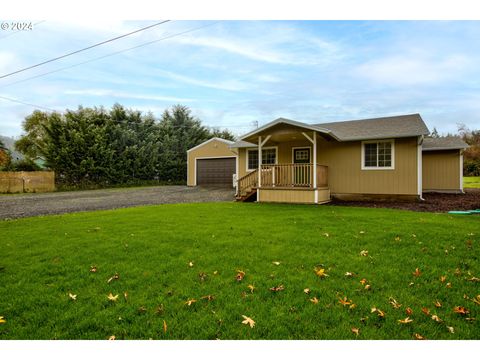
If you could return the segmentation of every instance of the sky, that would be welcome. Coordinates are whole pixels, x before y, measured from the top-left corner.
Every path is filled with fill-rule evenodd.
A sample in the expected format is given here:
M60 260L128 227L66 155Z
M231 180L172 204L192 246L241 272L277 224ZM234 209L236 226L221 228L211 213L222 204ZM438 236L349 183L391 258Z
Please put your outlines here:
M176 104L186 105L206 126L227 128L238 136L251 131L257 123L261 125L281 117L309 123L317 123L415 113L420 113L430 130L436 127L440 133L456 132L459 122L478 130L480 122L480 21L171 21L148 30L48 64L0 79L0 97L6 97L52 110L76 109L79 105L111 107L115 102L160 117L164 110ZM31 31L0 30L0 76L143 27L159 21L78 20L66 22L36 20ZM22 132L21 123L36 107L0 99L0 135L19 137ZM152 41L156 42L116 54L111 54Z

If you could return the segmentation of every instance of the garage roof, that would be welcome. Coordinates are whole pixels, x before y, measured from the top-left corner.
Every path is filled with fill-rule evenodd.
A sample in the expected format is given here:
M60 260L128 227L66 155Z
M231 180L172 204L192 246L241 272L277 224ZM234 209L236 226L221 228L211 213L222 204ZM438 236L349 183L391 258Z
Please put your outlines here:
M425 138L422 145L422 151L444 150L466 149L468 146L460 137L452 136L447 136L449 137L431 138Z

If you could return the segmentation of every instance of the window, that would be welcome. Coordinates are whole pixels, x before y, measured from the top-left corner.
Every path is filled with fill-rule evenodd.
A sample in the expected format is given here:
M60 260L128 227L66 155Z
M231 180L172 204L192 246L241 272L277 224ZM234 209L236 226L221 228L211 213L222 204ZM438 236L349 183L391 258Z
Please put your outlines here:
M271 164L276 164L277 150L276 148L265 148L263 149L262 150L262 164L268 165ZM252 150L247 150L247 170L254 170L258 168L258 150L256 149L250 149Z
M394 143L392 139L387 141L371 141L362 143L362 169L366 170L371 169L394 169Z

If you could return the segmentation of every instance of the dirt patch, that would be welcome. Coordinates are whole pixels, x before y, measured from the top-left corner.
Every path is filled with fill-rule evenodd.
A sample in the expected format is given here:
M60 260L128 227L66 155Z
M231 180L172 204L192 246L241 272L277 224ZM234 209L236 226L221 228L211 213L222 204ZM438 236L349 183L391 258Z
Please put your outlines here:
M424 201L414 202L407 202L385 201L381 202L377 201L349 201L333 200L329 205L339 205L346 206L344 205L378 208L388 208L409 210L423 212L446 212L454 210L465 210L480 209L480 189L465 189L465 194L449 194L427 193L423 194Z

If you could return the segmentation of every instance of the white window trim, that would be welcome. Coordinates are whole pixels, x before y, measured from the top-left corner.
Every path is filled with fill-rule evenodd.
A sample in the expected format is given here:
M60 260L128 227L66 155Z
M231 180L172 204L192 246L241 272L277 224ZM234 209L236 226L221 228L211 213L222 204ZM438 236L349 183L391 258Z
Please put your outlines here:
M394 170L395 168L395 143L394 139L385 139L381 140L361 141L361 170ZM382 142L390 142L391 144L391 166L389 167L369 166L365 166L365 144L376 143L380 143ZM377 146L377 150L378 152L378 148Z
M248 168L249 160L249 151L255 150L258 151L258 148L246 148L246 171L249 172L256 170L257 170L258 167L252 168ZM275 157L275 164L278 164L278 146L270 146L266 147L262 147L262 150L271 149L275 149L276 154Z

